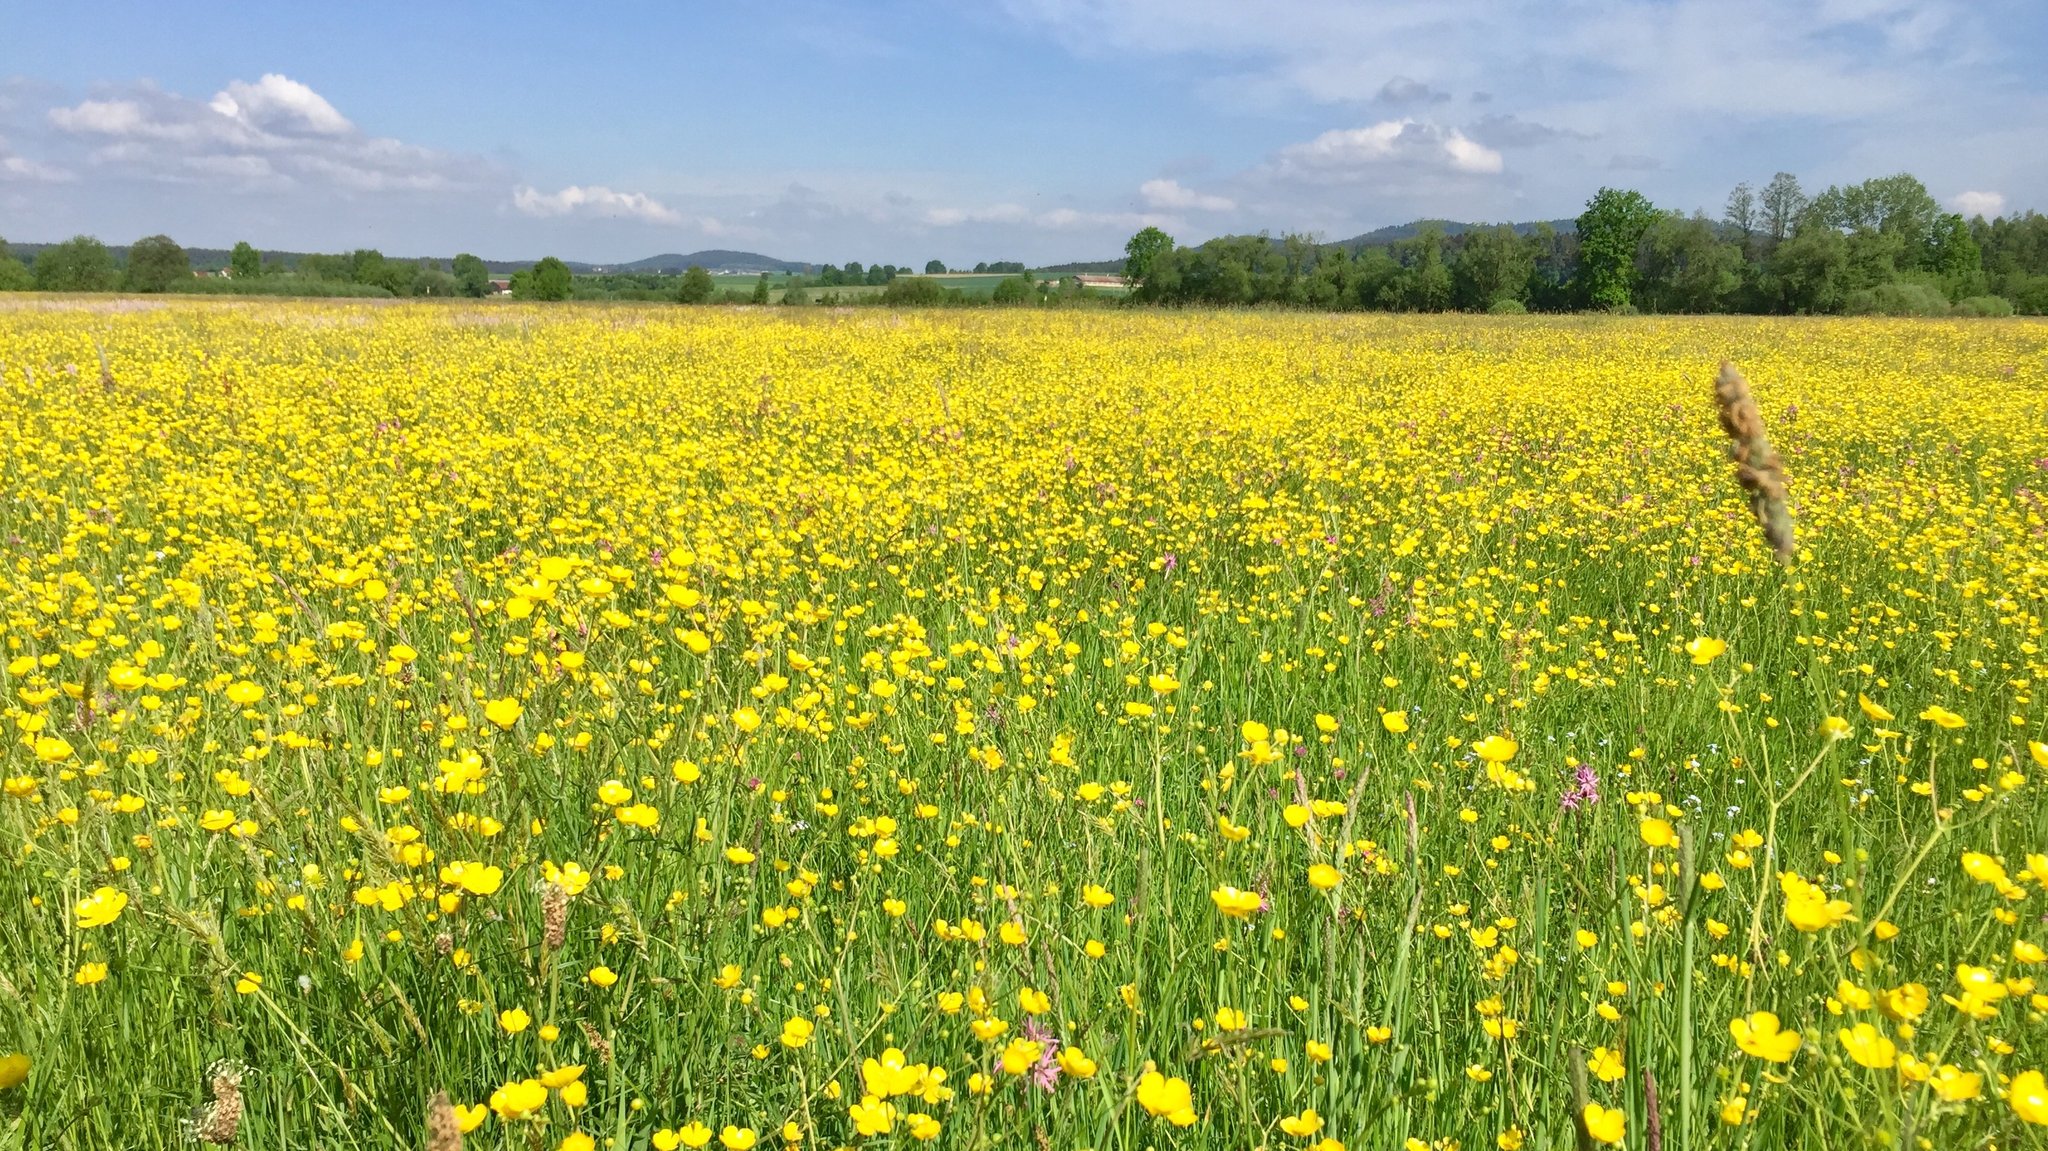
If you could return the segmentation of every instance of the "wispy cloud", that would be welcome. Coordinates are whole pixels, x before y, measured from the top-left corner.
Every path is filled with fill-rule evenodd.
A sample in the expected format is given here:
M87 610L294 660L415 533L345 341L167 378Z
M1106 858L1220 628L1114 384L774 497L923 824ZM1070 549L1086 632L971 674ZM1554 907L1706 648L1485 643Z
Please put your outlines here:
M955 228L968 225L999 225L1058 231L1121 229L1135 230L1146 226L1178 223L1173 218L1159 214L1085 210L1065 207L1050 210L1034 211L1013 203L999 203L980 207L938 207L925 210L920 217L923 223L934 228Z
M0 182L35 183L62 183L74 179L73 174L66 170L14 153L4 137L0 137Z
M1179 211L1192 210L1208 212L1230 212L1237 207L1236 202L1228 197L1202 193L1187 187L1172 179L1153 179L1140 184L1139 195L1149 207L1165 211Z
M683 220L682 214L643 193L615 191L602 185L578 186L572 185L553 193L543 193L532 187L522 186L514 190L512 204L517 211L532 217L585 216L631 219L660 224L680 224Z

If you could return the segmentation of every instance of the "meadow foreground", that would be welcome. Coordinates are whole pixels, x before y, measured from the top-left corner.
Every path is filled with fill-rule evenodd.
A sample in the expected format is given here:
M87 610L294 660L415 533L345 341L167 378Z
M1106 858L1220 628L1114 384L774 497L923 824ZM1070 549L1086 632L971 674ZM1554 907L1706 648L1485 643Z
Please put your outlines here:
M2048 713L2038 701L2048 548L2048 326L2027 322L1438 318L1132 313L810 314L573 306L43 305L0 310L0 674L7 736L0 768L0 1146L327 1148L1175 1147L1398 1148L2048 1146ZM1726 461L1711 385L1723 355L1743 366L1790 476L1798 556L1775 564Z

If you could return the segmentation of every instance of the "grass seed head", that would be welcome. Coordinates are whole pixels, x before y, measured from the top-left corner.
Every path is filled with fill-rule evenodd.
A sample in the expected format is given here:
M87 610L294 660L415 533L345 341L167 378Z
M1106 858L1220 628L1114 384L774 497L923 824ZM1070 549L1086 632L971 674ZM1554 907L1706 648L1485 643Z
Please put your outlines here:
M1720 424L1730 439L1729 454L1736 466L1738 482L1749 495L1751 511L1780 562L1790 562L1794 555L1793 523L1787 503L1786 477L1782 460L1769 442L1757 404L1744 377L1731 362L1723 361L1715 386Z

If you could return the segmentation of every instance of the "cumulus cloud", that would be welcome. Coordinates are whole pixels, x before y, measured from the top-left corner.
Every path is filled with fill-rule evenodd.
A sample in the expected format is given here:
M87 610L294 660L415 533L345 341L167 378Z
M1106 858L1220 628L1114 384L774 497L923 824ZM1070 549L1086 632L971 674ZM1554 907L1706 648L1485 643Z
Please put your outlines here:
M1403 119L1382 121L1366 127L1329 130L1311 140L1282 147L1276 158L1276 170L1283 175L1348 179L1375 168L1393 165L1440 169L1475 175L1499 174L1504 168L1501 153L1469 138L1457 128Z
M328 101L303 84L275 73L263 75L255 84L235 80L209 102L209 108L224 117L258 128L336 136L346 135L354 131L354 125L337 111Z
M205 102L145 85L49 110L48 123L64 136L88 146L87 161L106 175L174 183L208 182L241 189L299 187L362 193L445 190L473 186L488 174L484 162L365 133L310 87L274 72L253 82L233 81Z
M543 193L529 186L516 187L512 200L514 208L523 214L535 217L580 216L623 218L663 224L680 224L683 220L682 215L643 193L615 191L602 185L580 186L571 185L553 193Z
M1214 212L1227 212L1236 209L1236 203L1227 197L1202 193L1187 187L1172 179L1153 179L1140 184L1139 195L1149 207L1163 211L1192 210Z
M1955 211L1966 217L1982 216L1994 219L2003 212L2007 198L2001 193L1989 191L1964 191L1952 196L1948 202Z

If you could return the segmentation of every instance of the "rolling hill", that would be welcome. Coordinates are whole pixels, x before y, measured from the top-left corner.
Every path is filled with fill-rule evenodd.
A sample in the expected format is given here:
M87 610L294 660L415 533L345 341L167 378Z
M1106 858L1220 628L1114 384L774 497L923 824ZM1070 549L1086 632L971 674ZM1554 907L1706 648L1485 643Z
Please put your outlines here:
M715 272L772 272L805 273L814 269L809 263L782 260L752 252L724 250L704 250L685 255L669 253L615 265L600 265L605 271L623 273L681 273L693 265Z

